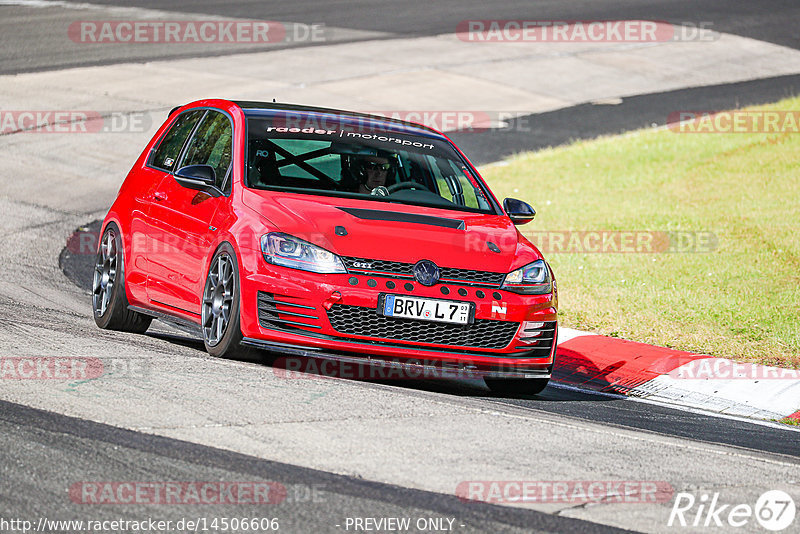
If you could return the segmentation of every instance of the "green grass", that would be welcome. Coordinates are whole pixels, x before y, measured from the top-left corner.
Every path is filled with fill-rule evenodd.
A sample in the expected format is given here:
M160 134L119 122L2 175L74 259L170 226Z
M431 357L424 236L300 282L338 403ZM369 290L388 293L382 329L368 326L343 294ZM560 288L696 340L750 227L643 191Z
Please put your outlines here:
M782 419L777 421L777 422L792 426L800 426L800 420L788 417Z
M507 165L486 166L481 172L500 199L507 196L528 200L538 212L535 221L519 228L525 234L544 231L575 231L617 230L683 232L713 232L718 240L717 249L709 253L544 253L558 277L561 325L633 340L739 360L800 368L800 134L681 134L668 130L644 130L515 156ZM792 98L759 109L800 110L800 98Z

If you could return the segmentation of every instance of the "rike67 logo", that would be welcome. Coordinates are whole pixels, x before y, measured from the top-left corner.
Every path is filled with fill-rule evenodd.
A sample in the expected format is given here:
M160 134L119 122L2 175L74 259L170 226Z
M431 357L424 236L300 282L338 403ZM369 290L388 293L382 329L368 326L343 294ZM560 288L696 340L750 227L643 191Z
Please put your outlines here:
M733 504L720 502L720 492L711 494L703 493L698 496L684 492L677 493L667 524L671 527L715 527L724 531L735 528L753 525L754 519L762 528L775 532L784 530L793 525L796 513L795 502L789 494L780 490L773 490L763 493L756 501L754 506L748 503Z

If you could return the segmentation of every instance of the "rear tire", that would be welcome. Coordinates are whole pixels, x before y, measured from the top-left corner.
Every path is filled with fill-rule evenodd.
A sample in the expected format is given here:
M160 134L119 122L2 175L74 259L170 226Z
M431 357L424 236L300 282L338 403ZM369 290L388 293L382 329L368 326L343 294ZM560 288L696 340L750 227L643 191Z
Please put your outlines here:
M484 381L489 389L495 393L505 395L536 395L542 392L546 387L550 380L547 378L513 379L491 378L484 378Z
M109 223L104 232L99 244L95 265L92 294L92 302L94 318L98 328L136 333L144 333L150 325L152 318L134 311L129 310L125 286L124 253L121 236L118 226L114 223Z
M217 357L244 359L252 359L256 350L239 346L243 338L240 326L240 282L237 259L232 246L228 243L222 243L210 263L202 298L201 325L205 348L210 355Z

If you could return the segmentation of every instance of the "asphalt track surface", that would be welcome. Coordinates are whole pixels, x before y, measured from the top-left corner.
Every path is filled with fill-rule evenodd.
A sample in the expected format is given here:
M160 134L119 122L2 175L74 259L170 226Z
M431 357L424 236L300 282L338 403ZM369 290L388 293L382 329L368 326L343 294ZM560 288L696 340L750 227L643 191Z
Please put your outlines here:
M800 93L800 76L791 75L736 83L694 88L622 98L620 104L588 103L548 112L523 116L509 120L507 126L479 134L469 132L452 132L448 135L469 157L475 164L482 164L500 160L518 153L565 144L575 140L591 139L604 135L612 135L642 128L665 126L667 117L675 110L725 110L774 102Z
M90 10L54 7L0 6L0 49L0 74L58 69L69 67L243 53L290 47L314 46L337 42L435 35L454 31L460 21L470 19L599 20L614 18L657 20L698 25L710 21L713 31L727 32L800 50L800 35L795 28L800 16L800 4L785 0L734 3L716 0L688 1L616 1L568 2L558 1L485 3L472 1L416 2L250 2L190 1L175 2L100 0L92 5L159 10L195 17L209 16L261 20L289 21L307 25L318 23L337 30L328 32L328 43L300 42L257 46L238 45L211 49L193 45L150 44L138 47L91 45L65 46L63 31L72 21L102 19L108 15ZM501 160L516 153L653 126L664 126L670 113L676 110L720 110L767 103L800 93L800 76L782 76L757 80L626 97L618 104L586 103L549 112L526 115L509 120L505 126L479 132L451 132L451 136L476 165ZM128 18L143 18L151 11L132 11ZM81 6L80 0L66 0L65 5ZM391 57L375 59L391 65Z
M64 480L66 475L80 474L90 480L98 476L107 481L143 480L178 481L266 481L279 483L286 489L284 501L275 504L193 505L112 504L92 507L91 520L140 519L172 520L175 525L181 518L197 519L201 517L278 518L281 532L344 532L347 517L451 518L456 532L627 532L623 530L544 513L476 502L465 503L456 497L382 484L264 460L191 443L134 432L0 401L0 460L4 466L14 466L0 483L0 494L3 498L3 516L25 518L36 523L40 517L63 520L87 518L87 514L74 502L64 503L64 487L54 486L53 480ZM31 472L38 473L33 479L25 475Z
M321 23L327 26L371 33L369 37L356 34L342 36L343 41L373 38L374 31L386 38L424 36L453 32L460 21L476 19L582 20L635 19L666 21L677 24L711 22L713 30L744 36L793 48L800 48L800 37L796 30L796 21L800 19L800 6L792 0L767 0L756 2L732 2L725 0L587 0L566 2L562 0L485 2L480 0L448 0L432 2L426 0L358 2L314 0L288 2L278 1L255 2L243 1L184 0L177 2L138 0L99 0L91 4L119 7L131 7L252 20L292 21L306 24ZM119 61L163 59L197 55L196 51L158 45L138 58L125 55L124 47L105 46L77 48L65 55L62 44L52 33L62 29L57 23L64 20L64 13L34 14L19 11L14 7L0 7L16 16L0 37L6 56L24 55L27 63L17 72L113 63ZM98 19L73 10L65 16L71 20ZM242 47L214 52L219 55L242 52ZM392 64L391 54L375 60ZM301 42L284 46L313 46L315 43ZM73 5L83 4L82 0L66 0ZM31 35L38 36L35 45L30 42ZM0 63L0 72L9 72ZM262 46L251 50L263 50L269 48ZM43 26L50 31L41 32Z
M616 532L610 527L546 513L476 503L466 504L451 496L368 481L353 476L337 475L178 440L124 429L0 401L0 511L4 517L86 518L87 509L66 500L64 491L76 480L276 480L290 488L317 485L325 489L319 502L288 502L266 512L285 519L282 530L292 532L343 532L335 525L349 516L455 517L463 532ZM331 26L388 33L387 37L436 34L453 30L458 21L468 18L599 19L618 18L660 19L675 22L714 20L714 29L799 48L795 21L800 18L797 2L732 3L719 1L642 2L638 1L588 2L421 2L362 4L331 2L184 2L168 4L168 10L245 18L323 22ZM454 383L416 382L387 385L394 393L411 397L420 392L458 404L475 404L509 414L545 414L558 422L595 422L615 431L685 439L687 443L729 446L734 451L791 464L795 473L800 461L800 432L734 419L726 419L593 393L550 387L539 397L496 398L480 387ZM470 134L454 134L455 140L478 162L491 161L513 152L656 124L673 109L711 109L771 101L795 93L800 81L795 76L627 98L619 105L586 105L528 117L526 126L501 130L471 145ZM252 508L127 506L92 507L92 519L139 518L143 515L165 519L196 516L253 515ZM65 292L65 299L85 298L92 257L62 253L58 272L53 273L36 264L37 259L22 255L22 274L58 288L61 268L79 289ZM22 335L48 327L61 336L83 327L85 321L46 299L7 323ZM201 357L202 345L188 336L165 332L157 327L154 332L123 343L176 359ZM36 51L28 66L16 72L129 61L104 52L52 63L53 51L44 47ZM4 55L28 46L23 35L4 36ZM29 222L21 231L40 231L44 240L52 222ZM97 2L98 3L166 9L161 2ZM7 317L20 306L15 297L4 296L0 303ZM112 338L98 331L87 334L87 340L104 341ZM158 58L179 57L164 51ZM52 324L61 317L63 327ZM259 365L270 366L269 357ZM487 145L504 147L499 152Z

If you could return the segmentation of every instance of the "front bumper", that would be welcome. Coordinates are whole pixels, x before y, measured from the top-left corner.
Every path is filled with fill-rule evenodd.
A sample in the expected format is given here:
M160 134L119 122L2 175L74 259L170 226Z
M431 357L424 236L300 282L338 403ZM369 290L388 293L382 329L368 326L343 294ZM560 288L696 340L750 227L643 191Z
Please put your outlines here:
M246 344L285 352L290 348L309 356L354 359L400 359L447 364L497 376L527 376L548 377L554 359L557 331L557 303L553 295L519 295L491 287L468 286L447 282L428 287L400 277L353 274L315 274L265 264L259 256L251 266L245 266L241 284L241 327ZM475 323L464 327L421 321L386 318L376 312L381 294L393 294L475 303Z

